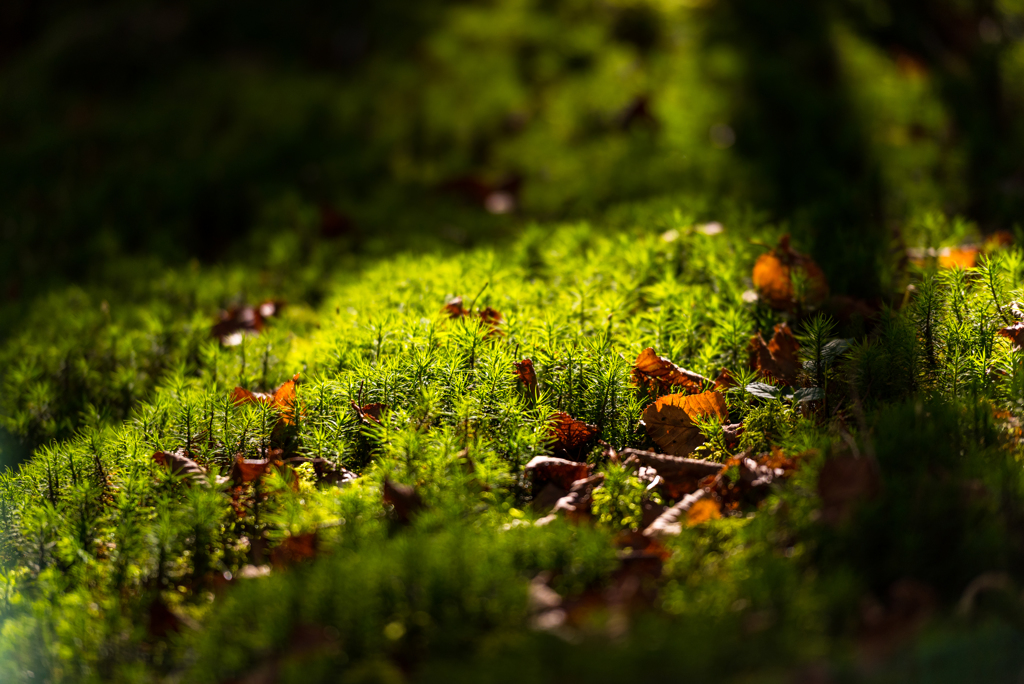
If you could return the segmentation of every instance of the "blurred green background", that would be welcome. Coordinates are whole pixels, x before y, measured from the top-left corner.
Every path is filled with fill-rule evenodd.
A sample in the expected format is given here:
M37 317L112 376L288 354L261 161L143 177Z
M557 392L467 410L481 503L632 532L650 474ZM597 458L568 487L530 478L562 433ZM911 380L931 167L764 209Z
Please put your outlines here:
M143 263L148 273L190 262L251 261L299 222L316 226L317 238L349 253L369 255L416 247L425 235L458 246L501 236L529 219L584 217L622 200L677 194L703 198L710 218L724 205L743 204L786 226L824 265L836 290L869 297L885 292L887 264L902 229L932 211L964 215L986 230L1013 228L1024 201L1024 0L603 0L442 0L351 2L7 0L0 8L0 318L7 336L44 292L69 283L107 282Z

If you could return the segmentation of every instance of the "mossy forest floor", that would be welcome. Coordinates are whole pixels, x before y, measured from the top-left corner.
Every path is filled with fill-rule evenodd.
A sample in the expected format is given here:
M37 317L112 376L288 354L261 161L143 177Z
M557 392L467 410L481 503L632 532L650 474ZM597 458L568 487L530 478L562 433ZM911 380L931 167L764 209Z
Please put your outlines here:
M326 246L299 225L260 245L278 265L272 269L193 267L123 277L132 286L66 291L41 303L4 349L3 427L35 453L0 479L0 682L530 682L681 681L794 682L1018 681L1024 662L1024 477L1021 466L1024 369L1018 338L1024 255L1009 237L965 249L920 253L899 271L892 301L865 302L828 295L814 264L779 246L782 231L743 211L712 213L673 199L620 207L586 223L529 225L492 244L456 251L427 243L373 258ZM941 216L932 218L937 247L969 239Z

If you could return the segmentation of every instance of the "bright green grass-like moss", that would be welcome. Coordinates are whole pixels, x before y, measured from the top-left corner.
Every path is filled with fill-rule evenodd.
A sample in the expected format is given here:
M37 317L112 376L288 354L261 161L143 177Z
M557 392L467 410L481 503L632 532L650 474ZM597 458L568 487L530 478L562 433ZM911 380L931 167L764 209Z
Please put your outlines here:
M1019 582L1024 562L1020 533L1024 488L1016 444L992 418L994 408L1017 415L1024 397L1020 353L996 334L1020 281L1020 257L1002 254L978 270L924 275L907 307L884 311L873 331L838 351L827 325L793 321L804 342L806 385L824 384L830 408L807 409L786 395L764 400L737 386L725 392L731 420L752 426L745 447L810 453L801 469L755 510L690 528L665 543L668 555L652 606L627 621L606 604L562 637L533 630L528 582L543 571L567 601L580 600L610 585L618 563L612 536L636 524L637 487L622 485L601 495L597 524L534 526L525 463L550 451L549 416L559 410L600 427L602 439L615 448L649 446L638 418L651 398L630 383L631 360L646 346L707 377L745 366L749 338L781 319L745 295L752 262L774 231L738 214L720 235L696 231L693 216L652 206L629 209L601 224L537 225L503 244L456 253L409 253L322 272L322 301L314 308L296 304L264 334L223 349L207 338L210 317L226 289L208 272L173 281L182 298L151 318L85 313L79 326L98 331L75 348L94 410L82 417L51 411L75 436L39 447L30 461L1 476L0 677L3 681L212 681L272 675L282 681L521 680L561 681L572 671L598 682L625 677L641 661L666 678L685 669L697 680L770 675L824 659L846 673L864 596L881 597L902 579L928 586L940 630L904 651L906 659L941 658L977 634L989 634L984 648L1015 642L1020 606L973 614L989 632L973 630L952 610L974 578L993 572ZM852 449L878 461L884 489L838 528L820 521L816 473L826 458ZM315 485L308 473L295 487L276 474L233 494L213 476L228 473L233 456L260 457L270 445L334 462L361 475L347 486ZM56 361L46 346L28 347L22 369L8 375L8 429L31 436L41 406L61 396L53 380L38 381ZM274 410L230 402L231 388L272 389L299 372L296 424L276 431ZM386 515L379 494L385 478L415 486L427 507L405 528ZM275 546L318 529L317 558L255 578ZM150 458L155 450L187 449L210 474L206 485L167 474ZM452 321L441 310L456 295L470 308L494 307L505 317L498 335L474 317ZM532 357L540 383L536 395L516 383L512 362ZM106 387L127 368L148 384L144 393ZM387 405L379 423L360 421L351 403ZM166 634L160 617L165 606L186 625ZM160 290L125 308L141 312L162 296ZM725 442L713 437L713 458L726 458ZM126 366L114 342L134 355L136 366ZM589 457L607 470L600 446Z

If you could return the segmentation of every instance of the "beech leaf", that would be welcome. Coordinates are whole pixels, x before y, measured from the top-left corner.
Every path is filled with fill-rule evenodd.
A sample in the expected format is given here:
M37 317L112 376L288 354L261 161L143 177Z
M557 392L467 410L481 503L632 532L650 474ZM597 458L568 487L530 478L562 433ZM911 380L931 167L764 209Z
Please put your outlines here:
M703 443L705 439L695 420L712 418L723 422L729 417L724 396L715 390L694 395L674 394L659 398L644 411L642 423L652 439L664 453L675 456L686 456Z
M701 392L708 382L706 378L694 372L679 367L666 358L657 355L653 348L648 347L641 352L637 358L632 375L633 381L636 385L648 387L663 395L674 387L678 387L691 394Z

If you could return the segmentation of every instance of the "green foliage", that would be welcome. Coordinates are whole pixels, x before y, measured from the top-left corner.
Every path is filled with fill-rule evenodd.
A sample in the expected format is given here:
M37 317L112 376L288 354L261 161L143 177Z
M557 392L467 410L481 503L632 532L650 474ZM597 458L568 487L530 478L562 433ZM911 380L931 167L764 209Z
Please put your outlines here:
M760 398L744 389L760 378L745 367L747 342L760 326L778 321L743 299L743 283L756 254L749 239L764 231L754 216L738 214L721 235L692 231L693 215L652 205L617 209L604 233L586 222L532 229L503 246L367 260L356 274L323 277L317 309L292 304L263 333L226 348L206 336L225 290L216 270L200 270L189 280L167 276L190 314L183 334L163 289L108 300L108 308L84 308L65 328L99 331L95 337L61 338L52 317L41 315L0 351L23 369L8 375L4 421L29 440L63 433L65 439L44 444L17 470L0 474L0 675L17 682L28 671L53 681L160 680L184 671L190 681L218 681L273 667L285 677L327 678L398 663L427 677L461 657L470 663L496 662L538 646L528 603L529 580L544 570L568 602L606 590L617 564L609 533L639 529L656 497L628 469L608 461L603 485L593 492L594 526L533 525L524 464L552 448L548 417L558 410L600 427L601 438L616 448L649 446L638 422L649 399L630 382L631 361L646 345L709 378L730 367L739 385L725 391L731 420L744 423L738 444L715 421L697 421L708 441L695 456L725 460L739 452L802 454L800 470L747 516L707 521L669 540L655 619L670 645L700 625L722 645L691 656L700 671L728 673L832 656L854 627L847 618L865 592L878 594L906 576L928 583L948 606L977 574L994 570L1019 578L1024 561L1018 532L1024 497L1011 425L997 430L992 407L1019 417L1024 401L1020 353L995 333L1012 313L1022 267L1017 251L997 252L975 269L921 272L904 307L883 309L867 335L848 344L822 314L797 322L805 394ZM823 461L853 447L877 460L884 488L840 527L822 523L816 478ZM259 458L276 448L329 461L361 476L349 485L317 484L313 466L300 467L294 481L275 472L233 489L219 482L237 457ZM278 410L262 403L236 405L228 398L234 386L270 391L299 371L294 425L278 424ZM402 529L379 500L384 478L415 486L426 507ZM76 376L88 401L58 392L60 353L107 359L111 369ZM105 392L127 358L153 372L117 405ZM175 475L153 462L152 452L180 449L208 472L203 478ZM475 315L452 320L441 309L456 294L472 309L495 308L504 316L497 333ZM309 534L316 534L315 557L292 567L270 566L270 559ZM539 382L536 394L516 381L512 362L533 358ZM168 636L158 627L164 610L201 629ZM741 633L750 633L750 658L731 661L727 655ZM54 423L31 419L32 396L45 397ZM386 404L379 422L362 420L352 406ZM600 656L608 664L627 662L633 641ZM613 629L615 618L598 616L590 629Z

